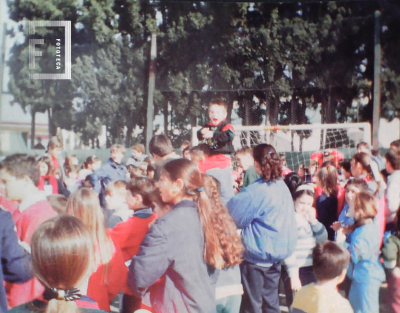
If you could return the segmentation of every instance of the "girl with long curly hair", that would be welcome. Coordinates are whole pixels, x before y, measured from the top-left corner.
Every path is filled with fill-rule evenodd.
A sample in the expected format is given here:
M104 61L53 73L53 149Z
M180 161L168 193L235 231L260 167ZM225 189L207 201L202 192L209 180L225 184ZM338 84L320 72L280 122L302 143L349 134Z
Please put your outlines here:
M243 257L244 261L241 265L241 274L244 291L241 307L241 312L255 313L268 312L280 312L278 290L282 261L293 253L297 239L297 227L293 202L290 192L282 178L282 169L280 159L273 146L266 144L260 144L254 148L253 153L255 170L261 177L236 195L228 202L227 206L237 227L242 229L242 240L246 250Z
M205 191L201 174L196 164L188 159L177 159L166 163L162 168L160 180L156 183L163 201L172 205L172 210L156 220L142 242L138 254L133 257L128 274L128 285L133 293L137 296L142 296L157 282L157 288L150 289L151 308L158 313L182 313L189 312L204 313L215 312L215 294L216 270L235 264L241 259L237 256L225 258L224 247L220 244L219 232L215 227L213 208Z
M232 313L239 312L243 288L241 284L240 269L238 265L241 263L244 250L240 236L229 212L222 202L220 192L220 184L218 180L211 176L206 174L202 174L205 191L212 204L212 227L214 227L219 241L220 249L220 253L224 256L225 263L218 277L216 288L216 297L217 313L227 312Z

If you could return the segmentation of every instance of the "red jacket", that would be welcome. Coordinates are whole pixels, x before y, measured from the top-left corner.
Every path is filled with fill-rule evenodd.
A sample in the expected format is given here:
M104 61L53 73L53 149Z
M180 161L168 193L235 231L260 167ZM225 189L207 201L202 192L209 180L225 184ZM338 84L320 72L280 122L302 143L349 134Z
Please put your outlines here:
M106 272L103 264L99 265L96 271L90 276L89 281L87 295L95 301L96 301L100 309L108 312L111 311L110 306L112 299L126 286L127 274L127 268L125 264L121 250L113 239L114 247L114 253L109 263L107 263L107 268ZM106 231L110 234L109 230Z
M149 214L145 215L138 214L139 210L136 214L131 217L126 221L118 224L111 230L111 234L113 241L117 243L121 249L123 256L125 261L131 260L133 256L137 254L139 250L140 245L143 239L147 233L149 229L149 224L156 218L156 214L153 212L150 216Z
M30 245L33 232L40 224L47 220L57 216L57 213L52 208L50 204L47 200L42 200L31 205L18 215L15 220L17 231L17 235L20 240ZM34 278L24 284L6 283L7 295L10 308L33 300L41 296L44 290L44 288L37 278Z

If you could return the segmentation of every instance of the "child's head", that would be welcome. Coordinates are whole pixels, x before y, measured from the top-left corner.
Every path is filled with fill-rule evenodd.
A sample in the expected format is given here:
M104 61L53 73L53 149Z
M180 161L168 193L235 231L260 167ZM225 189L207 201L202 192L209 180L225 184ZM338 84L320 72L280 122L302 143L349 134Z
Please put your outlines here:
M56 212L60 215L66 213L67 202L68 200L64 195L58 194L53 194L55 195L51 195L47 196L47 199L50 204L54 210Z
M153 180L146 177L135 177L127 184L126 188L127 192L126 193L126 202L131 210L135 210L139 209L146 208L153 206L153 202L157 200L158 191Z
M318 282L327 282L333 280L337 278L337 284L339 284L345 277L347 269L349 265L350 259L350 254L347 249L343 248L338 244L334 242L328 240L317 244L313 250L312 256L313 258L313 270L316 278Z
M152 156L155 158L156 162L159 161L161 162L163 157L164 157L170 154L174 151L171 141L168 136L164 134L159 134L161 135L156 135L152 137L149 143L149 150Z
M48 156L43 156L38 159L38 164L40 176L54 175L54 170L52 161L50 157Z
M372 177L372 170L370 165L372 161L371 156L364 152L357 152L353 157L351 161L351 172L353 177L359 177L363 175L363 174L367 174L368 176Z
M368 192L360 192L354 196L354 205L349 207L348 216L354 218L356 221L356 225L360 226L363 225L365 220L370 218L374 218L377 214L378 204L376 199L373 195Z
M391 174L396 170L400 170L400 151L390 150L386 153L385 157L386 161L386 171L390 174Z
M343 159L345 160L340 160L339 163L340 169L342 170L343 176L345 179L349 179L352 175L351 170L351 159Z
M132 164L130 164L126 166L126 167L131 179L136 177L140 177L143 176L143 172L142 169Z
M52 308L54 312L77 312L77 306L75 301L66 301L65 296L67 290L78 289L76 300L80 298L79 294L86 294L85 286L91 274L95 268L95 264L92 256L94 252L94 244L89 232L83 223L75 217L67 215L62 215L46 221L37 227L32 236L31 245L32 267L36 276L51 292L45 295L49 297L47 307Z
M125 197L126 199L126 188L127 184L124 180L121 180L117 181L113 181L109 183L106 187L105 192L106 196L105 197L106 204L108 209L112 210L116 210L121 209L126 202Z
M356 178L351 178L347 183L345 189L345 197L346 201L349 206L354 204L354 199L356 194L360 192L366 192L368 188L368 186L366 182L362 179Z
M261 176L264 181L274 181L282 177L282 168L279 155L277 154L275 149L272 145L266 144L260 144L254 148L253 152L254 164L256 172Z
M156 166L156 164L154 158L150 157L148 157L143 161L148 164L147 165L146 169L147 167L146 175L148 178L152 179L154 178L154 174Z
M55 136L52 136L48 143L48 152L51 156L55 157L59 157L62 151L63 145L59 138Z
M390 150L399 151L400 151L400 140L394 140L396 141L392 141L390 144Z
M104 213L100 205L98 194L94 191L90 189L86 188L82 188L71 194L68 200L67 206L66 213L76 217L80 219L90 230L96 239L98 232L100 228L105 229Z
M90 170L93 172L100 168L102 163L100 158L99 158L96 156L89 156L86 160L84 164L85 168Z
M191 159L190 153L191 145L187 145L182 151L182 157L186 159L190 159L189 160Z
M69 165L65 165L64 169L66 176L72 180L76 180L78 177L79 171L79 167L76 165L73 164Z
M110 148L111 159L116 163L119 164L121 163L124 156L126 152L126 150L124 146L120 144L113 144Z
M359 142L356 147L358 153L363 152L369 154L370 152L370 145L368 143L364 142Z
M303 182L302 178L297 173L293 172L291 172L285 176L284 181L287 186L288 187L291 194L294 195L294 194L296 191L296 190Z
M332 161L327 161L329 162L324 162L321 166L316 175L317 179L317 184L321 187L323 191L327 196L332 196L330 195L336 196L338 191L337 180L337 170Z
M252 166L254 166L253 150L249 147L243 147L235 153L235 157L237 162L237 166L242 168L242 169L246 171L247 170Z
M11 201L17 201L19 202L27 196L29 190L31 190L38 185L40 177L38 164L33 156L29 156L25 154L15 154L5 158L0 164L0 178L3 183L7 199Z
M293 195L293 196L295 211L299 213L304 214L310 210L313 206L314 200L314 189L311 185L307 184L303 184L298 187Z
M196 163L199 163L203 161L208 157L210 156L211 152L209 145L202 143L204 144L198 144L200 145L191 148L190 151L190 160L191 160Z
M145 153L145 149L144 145L140 144L136 144L132 146L132 154L133 158L137 160Z
M227 115L227 104L221 99L215 99L210 102L209 107L209 116L210 120L213 125L219 125L222 121L226 119Z
M65 158L65 165L74 165L78 166L79 165L79 161L77 157L75 156L77 155L67 155Z

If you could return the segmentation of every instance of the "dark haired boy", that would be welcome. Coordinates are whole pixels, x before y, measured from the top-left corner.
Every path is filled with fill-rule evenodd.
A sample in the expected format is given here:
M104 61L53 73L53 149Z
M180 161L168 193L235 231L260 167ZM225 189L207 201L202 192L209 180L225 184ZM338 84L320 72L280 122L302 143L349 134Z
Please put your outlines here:
M338 312L343 313L352 313L353 311L349 301L341 296L337 290L337 285L343 281L346 275L350 260L350 254L347 250L336 243L331 241L325 241L325 242L317 244L313 251L313 268L317 281L316 283L312 283L303 287L296 293L291 310L292 313L334 313Z
M21 241L29 245L34 231L41 223L57 215L46 198L46 194L38 189L38 185L40 176L38 165L34 157L23 154L14 154L4 159L0 164L0 179L4 185L6 196L8 200L17 201L19 213L14 216L17 231L17 235ZM44 288L36 277L23 284L9 283L6 285L10 308L30 301L43 294Z
M151 223L155 220L156 216L151 207L153 203L152 198L154 193L158 192L153 181L146 177L135 177L126 185L126 202L130 209L134 211L134 215L125 221L118 224L112 229L110 234L114 242L118 244L122 251L125 262L131 260L133 256L137 254L141 243L148 231L150 223ZM125 288L122 304L122 312L132 312L137 310L140 308L141 300L134 297L129 289L130 288Z
M160 177L162 166L167 162L174 159L180 158L175 152L172 145L171 141L167 135L163 134L159 134L152 137L149 143L149 151L153 158L154 158L155 164L154 181L158 181Z
M202 127L197 133L198 139L203 142L208 144L211 150L211 154L214 155L220 154L227 155L234 153L234 149L232 143L235 135L234 130L231 124L226 121L227 115L227 104L223 100L219 99L215 99L210 102L209 107L209 114L210 122Z

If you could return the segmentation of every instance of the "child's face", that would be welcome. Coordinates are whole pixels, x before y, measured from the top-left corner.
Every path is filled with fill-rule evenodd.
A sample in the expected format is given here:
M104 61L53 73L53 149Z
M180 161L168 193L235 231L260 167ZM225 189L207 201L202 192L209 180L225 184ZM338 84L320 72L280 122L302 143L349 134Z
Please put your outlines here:
M90 167L90 168L93 172L100 168L102 163L101 163L100 159L99 161L93 163Z
M238 167L243 168L241 169L246 170L254 164L254 161L252 157L246 154L239 154L235 156L237 157L236 158Z
M168 203L174 203L174 200L177 194L174 186L174 182L170 180L170 179L167 175L163 174L161 174L161 176L158 182L156 182L156 186L158 189L160 193L161 199L162 197L163 202Z
M224 107L219 105L211 104L209 108L209 116L210 120L213 125L217 125L225 119L226 119L227 115L227 113Z
M296 212L300 213L301 214L305 214L312 208L313 202L314 201L313 197L307 194L303 194L295 200L294 204Z
M121 208L126 201L126 197L115 192L108 192L106 195L105 199L106 203L108 209L113 210L117 210Z
M357 186L353 185L348 185L346 188L345 193L345 197L347 204L348 202L349 207L352 207L353 205L355 196L360 192L360 190Z
M32 182L29 177L18 178L10 174L5 170L0 170L0 178L3 184L7 200L12 201L16 201L20 202L25 197L26 189L28 186L29 180L32 184Z
M394 171L394 170L391 164L386 159L385 167L388 174L392 174Z
M354 159L352 159L351 162L351 172L353 176L354 177L358 177L362 175L362 165L359 163Z
M142 154L142 153L138 151L135 149L132 150L132 155L134 159L138 160Z
M38 163L40 176L44 176L47 175L49 169L47 164L44 162L41 161L39 162Z
M124 156L124 155L121 151L117 150L112 150L111 153L111 158L115 163L120 164Z

